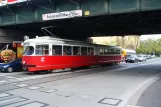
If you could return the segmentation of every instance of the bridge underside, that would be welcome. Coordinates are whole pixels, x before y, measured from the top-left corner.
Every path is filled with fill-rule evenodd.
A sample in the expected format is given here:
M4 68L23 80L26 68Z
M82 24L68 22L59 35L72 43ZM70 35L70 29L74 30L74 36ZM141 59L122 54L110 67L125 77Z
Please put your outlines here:
M0 28L20 30L26 32L34 32L39 35L43 35L41 31L41 27L50 26L55 26L51 29L54 34L60 37L65 38L84 40L86 38L90 36L124 35L133 35L150 34L161 33L161 13L160 15L161 9L161 0L150 1L152 0L123 0L125 1L119 0L60 0L48 0L50 1L44 0L31 0L31 2L17 4L6 6L0 8ZM78 9L83 10L83 16L78 18L64 19L59 20L43 21L42 18L42 14L48 13L52 13L65 11L78 10Z
M127 14L123 14L111 15L109 16L107 15L91 17L81 18L70 19L54 21L32 23L15 25L5 26L4 26L0 28L8 29L19 30L27 32L35 32L35 34L40 35L44 35L40 29L43 27L48 26L55 26L51 29L48 30L52 31L55 35L65 38L76 39L83 40L90 36L115 36L120 35L118 36L127 35L133 35L150 34L154 34L161 33L161 14L159 14L161 11L150 11L152 12L147 12Z

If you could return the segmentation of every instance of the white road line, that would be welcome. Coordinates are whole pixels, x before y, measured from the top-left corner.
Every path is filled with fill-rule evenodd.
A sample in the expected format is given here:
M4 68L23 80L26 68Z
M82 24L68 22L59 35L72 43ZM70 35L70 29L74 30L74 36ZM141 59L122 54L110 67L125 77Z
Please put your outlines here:
M0 98L11 96L10 94L6 93L0 93Z
M7 83L7 81L0 81L0 83Z
M12 97L14 98L9 98L1 100L0 101L0 106L3 107L7 105L10 105L21 102L28 100L27 99L19 97Z
M26 84L20 84L16 86L20 87L25 87L29 85Z
M34 87L28 87L28 89L32 90L36 90L42 88L37 86L36 86Z
M143 106L139 106L131 105L127 105L124 107L145 107Z
M20 107L46 107L47 104L45 104L38 102L30 102L32 103L28 103L23 105L17 106Z

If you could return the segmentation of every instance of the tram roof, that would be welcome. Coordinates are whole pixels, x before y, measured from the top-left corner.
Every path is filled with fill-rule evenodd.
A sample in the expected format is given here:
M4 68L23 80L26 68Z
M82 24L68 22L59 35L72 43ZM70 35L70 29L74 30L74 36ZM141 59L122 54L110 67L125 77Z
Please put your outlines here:
M127 49L123 49L123 51L134 53L136 53L136 51L135 50Z
M59 44L65 44L80 45L86 45L101 46L114 47L121 48L117 46L115 46L103 45L90 43L83 41L70 40L68 39L55 38L48 36L41 36L43 37L38 37L30 39L25 40L24 42L27 43L25 42L36 43L44 43L42 44L46 43Z

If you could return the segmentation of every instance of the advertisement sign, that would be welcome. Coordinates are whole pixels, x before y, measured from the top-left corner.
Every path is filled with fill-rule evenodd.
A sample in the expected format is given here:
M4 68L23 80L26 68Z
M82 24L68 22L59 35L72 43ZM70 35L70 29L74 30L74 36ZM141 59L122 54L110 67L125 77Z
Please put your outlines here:
M44 14L43 13L42 18L44 21L48 20L61 19L67 18L80 17L82 16L82 10L76 10L72 11L67 11L63 12L53 13Z
M17 46L17 58L20 58L18 59L22 58L23 52L24 52L24 48L21 46Z
M26 2L28 0L0 0L0 6L4 6L5 5L18 3L22 2Z
M24 47L20 44L24 42L22 41L13 41L13 47L16 48L17 52L16 51L17 55L17 58L22 58L23 53L24 51Z

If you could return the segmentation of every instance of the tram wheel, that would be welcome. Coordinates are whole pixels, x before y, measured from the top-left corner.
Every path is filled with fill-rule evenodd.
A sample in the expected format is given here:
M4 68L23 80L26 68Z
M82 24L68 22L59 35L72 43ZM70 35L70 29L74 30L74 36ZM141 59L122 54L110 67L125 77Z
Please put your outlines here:
M112 66L115 66L116 64L117 63L112 63Z
M33 72L29 72L29 75L33 75L35 73Z
M52 73L52 70L48 70L50 71L47 71L47 73Z

